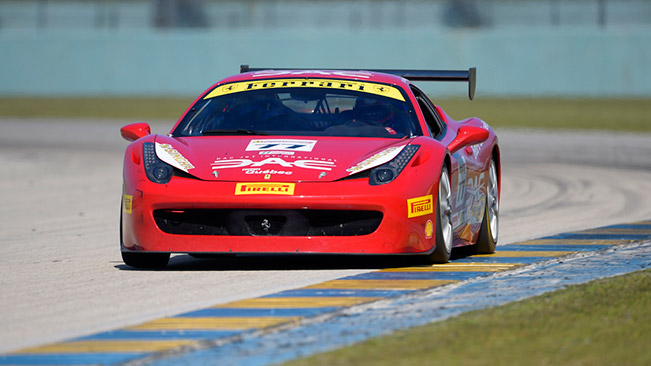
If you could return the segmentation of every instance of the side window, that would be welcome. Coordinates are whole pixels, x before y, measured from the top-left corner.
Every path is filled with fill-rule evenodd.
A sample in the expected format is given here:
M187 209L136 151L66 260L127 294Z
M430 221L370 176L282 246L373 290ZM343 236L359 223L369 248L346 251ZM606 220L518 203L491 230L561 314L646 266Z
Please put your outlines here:
M419 106L422 111L427 124L434 138L440 139L445 131L445 125L437 114L436 115L435 109L428 97L420 90L414 86L411 86L413 92L418 102Z

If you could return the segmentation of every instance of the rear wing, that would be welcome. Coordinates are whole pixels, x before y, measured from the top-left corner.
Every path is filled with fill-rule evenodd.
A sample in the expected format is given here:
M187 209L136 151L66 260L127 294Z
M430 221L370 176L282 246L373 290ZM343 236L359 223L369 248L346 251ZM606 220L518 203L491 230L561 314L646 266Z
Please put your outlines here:
M396 69L369 69L364 71L376 72L396 75L412 81L427 81L468 82L468 95L470 100L474 99L476 84L476 68L472 67L467 70L418 70ZM303 69L281 68L252 68L247 65L240 65L240 73L268 70L320 70L318 69ZM362 70L344 69L336 69L344 71L360 71Z

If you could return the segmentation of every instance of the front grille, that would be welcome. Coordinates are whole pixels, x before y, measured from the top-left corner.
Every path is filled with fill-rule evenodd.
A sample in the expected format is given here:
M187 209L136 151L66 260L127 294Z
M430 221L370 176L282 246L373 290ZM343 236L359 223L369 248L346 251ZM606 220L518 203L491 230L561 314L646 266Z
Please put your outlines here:
M366 235L375 231L379 225L383 217L382 213L377 211L343 210L279 210L269 209L265 210L245 209L224 210L220 209L189 209L187 210L155 210L153 214L157 226L164 232L169 234L190 235L221 235L244 236L353 236Z

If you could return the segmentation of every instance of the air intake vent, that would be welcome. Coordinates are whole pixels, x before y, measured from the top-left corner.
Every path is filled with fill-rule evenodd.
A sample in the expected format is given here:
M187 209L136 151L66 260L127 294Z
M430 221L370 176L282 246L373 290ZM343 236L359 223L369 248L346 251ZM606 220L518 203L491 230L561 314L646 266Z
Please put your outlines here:
M175 210L154 210L154 217L157 225L164 233L183 235L219 235L242 236L351 236L368 235L377 229L383 217L382 213L377 211L323 210L256 210L248 209L234 210L190 209L186 210L179 209Z

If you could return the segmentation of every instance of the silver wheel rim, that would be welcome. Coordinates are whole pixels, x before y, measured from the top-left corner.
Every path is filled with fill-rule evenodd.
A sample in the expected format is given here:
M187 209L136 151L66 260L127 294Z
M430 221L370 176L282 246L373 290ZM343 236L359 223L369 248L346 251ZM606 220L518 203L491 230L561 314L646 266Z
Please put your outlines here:
M487 205L489 225L491 235L494 242L496 242L498 237L498 229L499 207L499 189L497 176L497 172L495 164L492 160L489 171L489 182L487 192Z
M445 248L447 253L451 252L452 242L451 206L450 201L451 192L449 179L447 171L444 170L441 175L439 187L439 200L440 224Z

